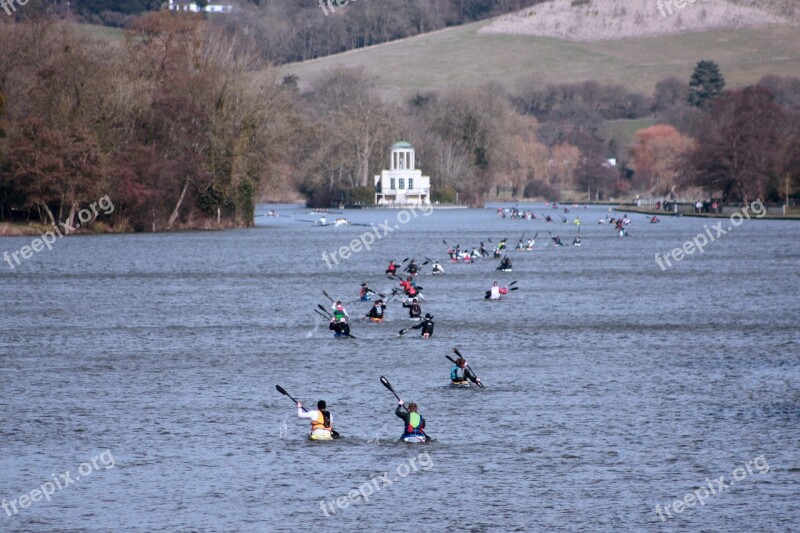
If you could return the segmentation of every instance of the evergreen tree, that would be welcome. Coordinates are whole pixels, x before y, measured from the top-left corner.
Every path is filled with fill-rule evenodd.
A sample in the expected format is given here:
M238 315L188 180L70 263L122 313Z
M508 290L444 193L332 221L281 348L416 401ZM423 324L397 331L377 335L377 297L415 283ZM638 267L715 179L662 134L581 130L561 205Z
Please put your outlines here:
M709 60L702 60L697 64L690 80L688 101L690 105L705 110L709 110L714 100L723 92L725 85L725 80L717 63Z

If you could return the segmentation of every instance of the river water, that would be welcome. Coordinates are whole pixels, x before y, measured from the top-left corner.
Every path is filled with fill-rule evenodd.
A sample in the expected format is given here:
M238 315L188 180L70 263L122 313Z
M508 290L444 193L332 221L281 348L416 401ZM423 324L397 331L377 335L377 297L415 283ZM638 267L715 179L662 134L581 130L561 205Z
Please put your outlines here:
M705 230L705 220L685 217L649 224L644 215L633 215L629 238L619 238L611 226L596 224L607 208L572 209L567 217L581 216L582 247L548 245L548 230L570 244L576 226L535 220L502 220L494 210L438 210L397 225L397 211L347 211L347 218L363 225L388 219L393 232L329 269L322 259L371 227L314 227L306 209L277 205L283 217L259 217L256 229L223 232L82 236L61 239L14 269L0 262L0 498L17 506L0 511L0 531L296 531L329 528L342 530L507 531L791 531L800 529L800 268L797 222L749 220L663 271L654 260ZM447 275L433 278L427 266L418 283L424 287L423 311L436 315L435 335L429 340L397 331L411 325L396 299L390 302L387 321L377 326L353 320L354 340L335 340L313 308L328 303L321 290L344 300L351 315L365 314L369 305L356 300L361 281L384 293L393 286L383 273L389 259L440 258ZM512 242L537 235L535 252L512 254L514 273L495 273L496 260L450 265L443 242L470 245L507 238ZM291 400L275 391L276 383L309 406L324 398L344 439L330 443L307 442L308 421L298 419ZM434 444L398 444L403 423L393 415L397 400L378 381L384 374L404 400L418 403ZM457 345L488 388L447 389L450 364L444 357ZM493 281L519 283L506 300L488 302L482 297ZM31 492L67 472L81 479L43 496ZM32 238L0 238L1 251L15 252ZM369 499L346 497L359 486ZM538 205L535 212L559 213Z

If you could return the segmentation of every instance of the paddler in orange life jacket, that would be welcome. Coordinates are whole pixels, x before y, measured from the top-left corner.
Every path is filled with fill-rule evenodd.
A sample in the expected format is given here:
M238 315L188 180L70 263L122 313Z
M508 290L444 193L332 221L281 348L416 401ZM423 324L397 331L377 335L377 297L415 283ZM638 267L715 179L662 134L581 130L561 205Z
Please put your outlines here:
M417 405L413 402L408 405L408 413L403 409L404 401L400 399L395 414L404 421L404 431L402 438L410 436L424 436L425 421L423 417L418 414L417 409Z
M317 410L304 411L301 403L297 402L298 413L298 417L303 418L311 419L311 438L319 440L328 440L333 438L332 431L333 431L331 414L326 409L326 402L320 399L317 405Z
M417 296L418 291L412 277L408 277L406 281L401 281L400 284L403 289L405 293L408 297L413 298Z
M365 317L370 319L370 321L375 322L382 322L384 318L384 313L386 306L383 300L379 299L375 301L373 306Z
M391 275L395 275L397 267L394 262L393 260L390 260L388 267L385 273Z

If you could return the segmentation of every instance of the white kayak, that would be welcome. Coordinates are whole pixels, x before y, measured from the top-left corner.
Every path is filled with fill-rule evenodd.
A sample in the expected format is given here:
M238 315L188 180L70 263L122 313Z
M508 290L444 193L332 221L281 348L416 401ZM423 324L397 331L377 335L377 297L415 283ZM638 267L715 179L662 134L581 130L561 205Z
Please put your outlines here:
M408 443L425 443L428 441L424 435L405 435L401 437L401 441Z
M450 388L468 388L472 385L471 384L468 380L464 380L460 381L451 381L450 386Z

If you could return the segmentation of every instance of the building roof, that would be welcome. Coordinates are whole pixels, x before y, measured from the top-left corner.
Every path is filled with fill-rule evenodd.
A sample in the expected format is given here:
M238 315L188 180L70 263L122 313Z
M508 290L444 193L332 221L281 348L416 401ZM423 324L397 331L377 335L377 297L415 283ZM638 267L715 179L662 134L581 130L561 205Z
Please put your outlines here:
M397 149L413 149L413 146L409 143L405 141L401 141L392 145L391 150Z

